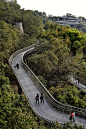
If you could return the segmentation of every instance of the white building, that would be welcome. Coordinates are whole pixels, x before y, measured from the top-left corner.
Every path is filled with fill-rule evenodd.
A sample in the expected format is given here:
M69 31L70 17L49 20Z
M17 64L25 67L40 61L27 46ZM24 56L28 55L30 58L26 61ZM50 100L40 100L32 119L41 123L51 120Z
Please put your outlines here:
M58 24L65 26L63 25L68 25L72 28L77 28L77 24L78 26L80 24L81 20L77 18L67 17L63 17L59 16L58 18L57 16L57 19L56 23L60 23Z

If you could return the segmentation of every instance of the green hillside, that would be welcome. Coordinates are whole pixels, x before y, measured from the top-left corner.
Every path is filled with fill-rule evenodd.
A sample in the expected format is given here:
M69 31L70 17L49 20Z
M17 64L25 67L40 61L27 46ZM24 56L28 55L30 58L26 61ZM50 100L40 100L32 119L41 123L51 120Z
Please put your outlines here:
M86 39L86 35L84 33L80 32L77 30L73 30L66 27L62 27L59 25L52 22L53 23L47 23L47 17L45 12L41 13L37 11L28 10L20 9L20 5L17 4L17 2L9 3L2 0L0 0L0 129L61 129L62 127L58 122L50 126L43 121L40 121L36 116L32 110L29 104L29 103L23 93L19 94L18 90L19 84L14 75L8 63L8 60L11 54L16 51L20 49L35 43L34 39L38 38L40 41L45 41L44 45L31 57L30 56L30 61L29 63L33 62L32 68L33 70L44 84L46 85L46 87L51 88L51 84L56 86L58 81L59 82L63 79L63 85L65 86L67 81L66 77L70 74L69 70L73 67L76 73L79 77L83 77L83 81L84 80L86 75L85 72L85 61L86 47L85 43ZM21 33L19 27L11 25L15 22L22 22L24 31L24 34ZM35 69L35 65L39 66L38 65L38 62L42 64L39 70L39 74ZM74 128L77 129L84 129L84 127L75 124ZM65 125L69 128L73 129L73 127L70 122ZM68 68L66 62L67 60L71 60L72 64L70 62ZM82 73L77 71L81 65L82 65L81 69ZM47 79L48 76L50 80L52 76L53 77L50 83ZM82 61L82 54L84 54L84 58ZM72 59L72 55L76 56ZM55 74L59 71L59 75ZM44 75L42 71L45 71ZM40 57L42 60L39 61ZM63 75L60 77L61 73ZM57 63L58 65L58 70L57 67ZM47 77L44 76L47 74ZM51 76L51 72L53 73ZM50 89L51 91L52 93L52 89ZM57 84L60 86L59 83ZM39 15L36 14L39 13ZM48 86L49 83L49 87Z

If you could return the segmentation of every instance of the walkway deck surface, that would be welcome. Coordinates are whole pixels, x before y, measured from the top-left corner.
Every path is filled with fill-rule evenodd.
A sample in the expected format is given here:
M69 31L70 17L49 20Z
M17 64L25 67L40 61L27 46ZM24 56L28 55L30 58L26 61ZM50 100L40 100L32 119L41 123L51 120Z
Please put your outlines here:
M21 53L14 58L12 62L12 67L14 71L14 72L16 75L18 80L21 84L22 90L23 90L25 95L29 101L31 105L31 106L36 113L44 118L49 120L52 121L58 121L60 123L68 122L69 120L69 114L66 114L58 111L51 107L48 103L44 97L44 104L40 103L38 104L40 105L36 104L35 99L36 94L39 93L40 96L41 93L40 92L31 79L27 73L23 68L21 64L22 55L25 53L23 52ZM75 119L76 117L76 121L74 121L80 125L84 125L86 129L86 119L81 118L76 116ZM19 69L14 68L15 64L16 64L19 63Z
M81 89L85 89L86 91L86 86L80 83L80 82L77 84L77 80L72 77L71 78L70 77L71 81L75 83L75 85L76 83L78 88L79 87Z

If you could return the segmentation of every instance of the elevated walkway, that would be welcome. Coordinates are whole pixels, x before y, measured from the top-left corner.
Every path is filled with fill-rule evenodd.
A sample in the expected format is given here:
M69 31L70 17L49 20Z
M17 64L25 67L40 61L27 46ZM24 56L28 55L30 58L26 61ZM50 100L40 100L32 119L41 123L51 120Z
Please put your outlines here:
M72 84L74 84L77 88L84 89L86 90L86 86L80 83L81 82L77 83L77 80L72 77L70 79Z
M54 122L58 121L61 124L65 123L63 122L68 122L69 120L69 118L70 114L68 114L58 111L52 107L51 106L47 101L45 97L44 98L44 104L40 103L38 104L40 105L36 104L35 99L36 94L39 93L40 96L41 94L39 90L32 80L31 79L27 72L26 71L22 66L22 57L26 51L23 52L19 53L17 56L13 57L12 62L10 62L11 67L13 71L16 76L18 81L21 86L24 93L31 106L32 109L39 119L42 119L48 122ZM74 121L80 125L84 125L86 128L86 119L81 118L76 116L76 118L75 116L76 121ZM13 67L18 63L19 63L19 69Z

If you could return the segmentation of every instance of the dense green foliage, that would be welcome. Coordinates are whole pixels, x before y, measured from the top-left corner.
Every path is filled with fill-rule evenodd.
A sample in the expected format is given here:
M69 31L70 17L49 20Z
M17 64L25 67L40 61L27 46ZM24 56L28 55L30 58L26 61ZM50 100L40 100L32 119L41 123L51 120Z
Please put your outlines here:
M85 54L85 40L86 36L78 31L78 30L60 26L60 25L52 23L46 23L44 27L45 30L42 30L42 32L40 36L41 38L46 39L44 44L39 47L39 49L36 54L29 58L29 64L31 68L37 75L37 76L40 75L45 78L49 82L49 80L54 81L54 82L58 80L59 80L59 76L61 81L62 80L66 81L69 78L67 78L70 73L70 72L77 73L78 69L81 65L82 62L83 66L83 70L85 67L85 62L82 60L83 50ZM77 74L80 74L84 79L83 74L80 73L82 69L81 69L79 73ZM74 58L73 56L74 54ZM49 83L47 84L49 85ZM68 62L70 63L67 63Z
M60 102L65 104L69 104L73 106L86 109L86 91L84 90L78 90L76 87L72 86L67 86L63 88L56 86L58 87L51 87L49 90L52 95Z
M32 64L32 68L38 76L38 77L46 87L50 87L54 85L60 84L61 81L64 77L64 81L62 83L67 81L67 77L71 68L71 64L70 63L68 69L66 69L67 65L66 61L68 60L72 60L71 56L71 52L76 53L76 48L80 49L83 44L84 53L86 52L85 39L86 39L84 33L80 39L81 33L75 30L69 30L70 33L68 33L68 28L59 26L61 25L50 23L46 23L48 20L51 21L47 17L45 12L41 12L29 10L20 9L20 5L18 5L16 1L12 3L10 2L5 2L2 0L0 0L0 128L3 129L56 129L60 129L63 127L57 122L55 123L50 127L43 122L44 121L39 121L38 119L33 112L24 94L19 95L17 90L12 87L15 85L19 85L15 78L15 77L8 64L8 60L11 54L17 50L23 48L32 44L35 43L34 39L39 38L46 39L44 45L39 47L39 48L36 54L32 57L30 57L30 62L28 63ZM18 27L17 26L13 26L11 25L15 22L22 22L23 24L24 34L22 35ZM70 36L72 32L73 34L77 33L77 39L75 42L74 38L73 48L75 48L75 51L72 51L72 47L71 43L72 41L72 37L70 40ZM73 129L73 124L72 126L69 122L65 127ZM74 125L76 129L84 129L84 127L78 127L78 125ZM78 58L78 62L74 64L76 69L77 63L81 61L81 58ZM82 62L83 66L81 70L85 68L85 62ZM42 24L46 22L44 29ZM84 71L79 75L83 76L81 75L86 72ZM35 66L37 66L37 69L35 69ZM83 77L84 79L85 77L85 73ZM75 57L73 60L76 61ZM63 33L66 32L66 35ZM84 59L85 59L85 55L84 54ZM84 99L85 101L85 97L84 95ZM82 39L82 44L81 42ZM64 57L66 56L67 58ZM55 74L58 73L60 74ZM61 77L59 76L62 75Z
M8 56L14 52L14 51L18 49L18 47L21 48L21 44L22 36L19 30L15 27L14 28L10 25L8 24L4 21L0 21L0 58L1 56L0 61L7 62L7 59L10 57Z
M24 31L27 35L28 34L29 37L35 38L37 35L38 34L39 36L40 31L40 27L42 24L42 18L40 16L36 16L34 15L34 11L30 10L28 10L20 9L20 6L16 3L18 2L11 2L13 3L9 2L4 2L4 0L0 0L0 20L3 20L7 23L11 24L15 22L22 22Z
M7 22L8 23L16 22L20 22L21 18L20 11L20 5L19 5L15 2L10 3L12 2L4 2L4 0L0 0L0 20L3 20Z

